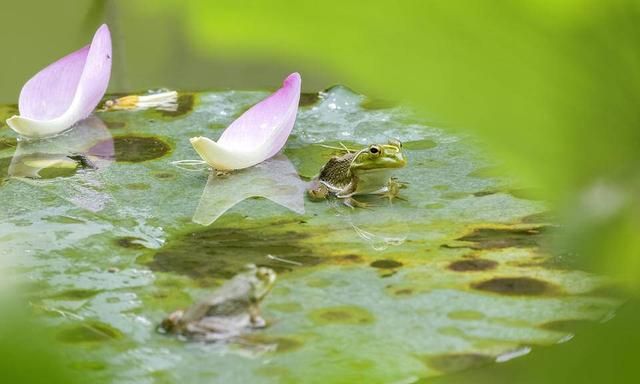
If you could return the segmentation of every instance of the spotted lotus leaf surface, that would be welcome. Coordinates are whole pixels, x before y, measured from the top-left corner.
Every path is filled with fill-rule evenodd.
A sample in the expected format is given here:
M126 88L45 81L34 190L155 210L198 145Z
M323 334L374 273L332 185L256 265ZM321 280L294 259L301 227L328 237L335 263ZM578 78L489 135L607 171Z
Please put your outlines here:
M69 352L69 367L98 382L134 382L373 383L408 382L507 359L534 348L569 341L574 323L605 321L621 302L607 293L608 280L573 268L570 256L550 251L549 237L556 230L543 202L523 198L523 187L493 171L496 165L475 139L446 131L419 120L406 108L372 101L340 85L316 94L303 94L295 128L280 158L293 173L284 178L277 174L235 173L217 181L206 168L175 166L176 161L198 159L187 139L202 135L216 139L228 124L269 92L236 91L181 94L176 111L100 112L92 123L41 143L18 140L6 126L0 127L0 261L17 272L17 283L35 312L56 332L58 346ZM212 344L189 343L156 332L157 323L169 312L187 306L238 272L247 263L269 266L278 272L277 284L261 306L269 326L232 342ZM393 203L372 197L373 208L352 210L335 201L312 202L303 196L304 210L286 205L291 194L305 194L299 185L309 181L328 158L341 153L339 148L386 142L390 138L402 140L409 164L393 174L409 185ZM248 196L219 215L210 210L238 196ZM13 113L14 106L0 106L0 113Z

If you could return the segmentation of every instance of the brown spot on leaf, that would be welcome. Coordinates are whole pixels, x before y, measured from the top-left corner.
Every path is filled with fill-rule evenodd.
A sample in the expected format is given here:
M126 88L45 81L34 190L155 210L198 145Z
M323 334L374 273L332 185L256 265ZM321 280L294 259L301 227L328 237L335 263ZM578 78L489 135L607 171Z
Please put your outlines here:
M486 355L473 353L453 353L451 354L445 354L433 356L428 356L425 358L425 362L429 367L444 373L449 373L456 372L472 368L475 368L489 364L495 361L494 357Z
M563 320L557 320L544 323L540 327L544 329L560 332L569 333L575 333L580 331L588 327L592 326L597 323L593 321L581 319L567 319Z
M171 150L170 145L158 138L153 137L133 136L119 136L113 138L114 144L114 153L116 161L127 162L141 162L159 158L167 154Z
M363 308L355 306L336 306L338 307L323 308L317 309L310 313L310 317L315 322L321 324L337 323L344 324L351 324L355 325L360 324L368 324L373 323L374 319L373 315Z
M333 258L334 261L338 264L352 264L359 263L363 261L363 259L360 255L354 254L348 254L346 255L340 255Z
M379 260L373 261L370 265L371 267L381 269L392 269L402 267L403 265L402 263L394 260L388 259L381 259Z
M528 277L499 277L484 281L471 284L474 289L506 295L515 295L536 296L556 293L557 289L550 283L540 280Z
M481 271L493 269L499 265L496 261L485 259L467 259L453 262L448 266L449 269L455 271L460 272L477 271Z
M277 222L269 221L265 223L257 222L249 227L215 226L190 233L179 239L175 239L157 251L148 265L153 270L179 273L197 279L206 284L210 279L223 278L227 279L232 277L244 268L247 263L270 267L279 273L290 271L299 266L312 266L328 260L315 254L313 249L304 245L303 240L309 235L284 229L289 225L298 225L296 221L288 221ZM277 259L266 258L268 254L277 255ZM284 259L295 264L282 262L278 259Z
M54 295L50 297L54 299L67 300L80 300L89 299L101 292L97 290L79 289L69 289Z
M152 175L157 179L161 180L165 180L174 179L176 176L176 174L171 172L154 172Z
M150 185L145 183L130 183L125 185L126 188L132 190L146 190L150 188Z
M414 292L413 289L407 288L403 288L395 291L394 290L394 294L400 296L409 295L413 293Z
M473 193L473 196L478 197L480 197L492 195L499 193L498 191L492 190L487 190L483 191L478 191Z
M538 247L542 244L543 237L547 232L547 226L541 226L530 228L479 228L475 229L470 233L455 240L470 243L467 245L444 245L444 247L451 248L468 248L480 250L483 249L497 249L513 247L523 248L534 247Z
M125 122L113 121L104 121L108 129L114 129L123 128L127 125L126 124Z

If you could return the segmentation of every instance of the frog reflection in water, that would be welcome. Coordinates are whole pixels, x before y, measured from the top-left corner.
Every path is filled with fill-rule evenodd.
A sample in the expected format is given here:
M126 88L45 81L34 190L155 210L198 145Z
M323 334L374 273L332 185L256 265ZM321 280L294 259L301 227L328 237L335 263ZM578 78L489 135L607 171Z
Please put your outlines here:
M387 198L391 201L397 197L400 189L407 185L393 177L389 178L387 170L404 167L406 163L402 150L402 146L399 141L393 140L386 144L374 144L358 151L354 151L344 148L348 152L341 156L336 156L330 159L321 169L319 174L313 181L307 192L312 199L318 200L333 196L343 200L344 204L350 207L368 207L367 203L356 201L353 196L377 194Z
M160 326L164 332L173 333L200 340L211 341L226 340L240 335L249 330L266 327L266 322L260 315L259 304L270 291L276 279L276 273L271 269L248 264L245 271L235 276L210 295L192 306L185 311L179 310L174 312L161 322Z

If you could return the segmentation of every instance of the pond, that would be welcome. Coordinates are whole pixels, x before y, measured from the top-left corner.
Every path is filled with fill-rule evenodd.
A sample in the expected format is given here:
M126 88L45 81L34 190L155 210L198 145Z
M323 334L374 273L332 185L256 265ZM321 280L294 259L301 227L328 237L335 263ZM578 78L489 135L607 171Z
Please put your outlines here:
M184 167L175 161L197 159L188 138L201 135L216 138L229 123L269 93L260 91L181 93L177 110L100 112L63 135L39 142L17 141L5 124L0 129L0 240L7 262L27 280L27 297L34 312L54 330L58 348L68 353L67 366L92 382L138 382L295 383L407 382L516 358L535 348L569 341L577 323L605 321L621 302L605 293L610 281L574 268L567 255L551 255L548 242L555 228L544 202L529 199L526 190L500 173L475 138L452 134L418 119L409 109L372 100L339 85L322 92L303 95L295 127L283 153L254 170L218 177L202 167ZM271 267L279 274L274 289L261 305L268 327L227 343L191 343L157 332L158 323L173 310L186 307L237 273L248 263ZM339 146L356 147L393 139L402 140L409 164L393 174L407 184L399 200L370 199L370 209L351 209L334 201L313 202L305 197L304 186L330 157L340 153ZM15 112L15 105L0 106L1 121Z

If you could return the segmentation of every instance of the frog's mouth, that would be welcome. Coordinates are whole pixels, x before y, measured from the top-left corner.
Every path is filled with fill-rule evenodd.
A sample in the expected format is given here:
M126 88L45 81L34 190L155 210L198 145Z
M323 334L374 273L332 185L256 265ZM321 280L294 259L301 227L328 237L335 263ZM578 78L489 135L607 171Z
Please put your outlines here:
M405 166L406 166L407 162L402 152L398 152L393 158L394 159L386 159L387 163L386 162L385 167L390 168L401 168Z
M371 173L378 172L383 172L390 169L394 169L401 168L406 166L407 162L402 152L398 152L393 156L382 157L375 160L372 164L366 165L361 165L357 166L357 170L363 172Z

